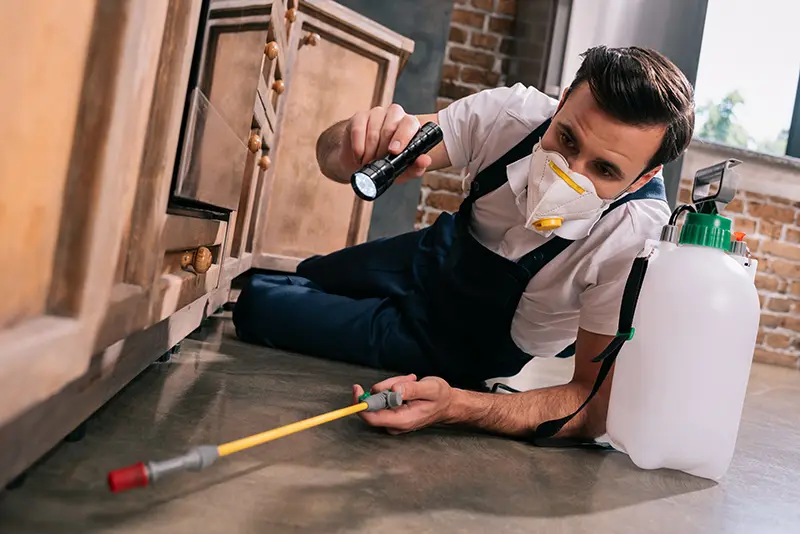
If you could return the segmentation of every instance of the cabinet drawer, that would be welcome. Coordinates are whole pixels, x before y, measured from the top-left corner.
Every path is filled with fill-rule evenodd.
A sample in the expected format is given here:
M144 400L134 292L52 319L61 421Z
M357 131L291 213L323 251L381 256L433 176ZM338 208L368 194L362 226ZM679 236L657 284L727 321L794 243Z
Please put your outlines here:
M189 115L175 188L176 193L180 196L223 208L233 210L237 208L248 148L245 142L249 141L249 135L242 141L200 89L196 88L192 93Z
M198 48L199 52L193 61L196 72L195 87L187 104L188 111L183 136L183 162L173 190L174 197L233 210L237 207L246 151L239 151L232 160L233 140L237 140L240 147L246 146L249 136L253 105L256 98L267 40L269 20L269 4L263 0L216 0L211 2ZM223 147L215 148L207 141L213 129L215 142L224 137ZM202 163L202 169L193 168L191 162Z
M220 264L227 226L225 221L171 214L167 216L162 237L163 250L162 275L159 287L159 296L157 300L156 321L166 317L217 288L220 274Z

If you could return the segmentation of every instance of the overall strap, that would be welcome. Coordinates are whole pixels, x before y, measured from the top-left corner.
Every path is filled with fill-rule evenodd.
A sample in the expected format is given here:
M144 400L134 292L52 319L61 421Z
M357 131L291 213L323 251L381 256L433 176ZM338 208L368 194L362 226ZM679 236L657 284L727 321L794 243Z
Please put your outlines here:
M528 438L533 444L540 446L570 446L594 443L589 441L552 438L589 403L600 389L624 344L634 337L633 321L638 300L647 269L649 259L649 255L636 258L627 279L623 295L618 325L618 332L606 348L596 357L592 361L602 363L592 389L586 399L577 410L566 416L540 424Z
M544 135L552 120L547 119L516 145L497 160L478 173L471 185L469 194L463 203L469 206L483 196L497 189L508 181L506 170L507 166L523 158L532 154L533 148Z

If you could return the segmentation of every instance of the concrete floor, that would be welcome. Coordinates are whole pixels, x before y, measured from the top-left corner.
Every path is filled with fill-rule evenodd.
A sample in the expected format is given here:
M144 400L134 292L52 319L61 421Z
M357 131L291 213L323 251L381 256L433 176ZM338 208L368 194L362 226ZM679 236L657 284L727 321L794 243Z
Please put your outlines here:
M154 364L90 420L87 438L78 443L64 443L30 471L23 488L0 494L0 531L4 534L61 532L139 534L309 532L427 532L670 533L800 533L800 372L774 367L755 365L733 466L719 485L676 472L638 470L622 453L579 450L539 449L504 439L440 428L394 437L366 426L354 416L219 461L205 472L180 474L152 488L112 496L105 487L106 472L142 460L167 458L197 444L223 442L347 405L351 383L371 384L383 377L383 373L252 347L232 339L228 321L220 319L218 333L203 341L186 340L180 355L167 364ZM525 371L531 386L555 383L570 375L569 361L543 361Z

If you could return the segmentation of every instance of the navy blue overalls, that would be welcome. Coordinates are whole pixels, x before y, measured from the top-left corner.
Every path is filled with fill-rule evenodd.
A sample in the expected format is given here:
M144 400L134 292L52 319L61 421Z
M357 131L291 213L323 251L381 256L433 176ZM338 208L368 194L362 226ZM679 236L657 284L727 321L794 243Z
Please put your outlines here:
M469 194L455 215L443 213L431 227L391 238L384 238L306 260L297 267L297 275L257 275L252 278L241 292L233 316L238 335L242 340L324 358L359 364L397 372L439 376L458 387L481 389L483 380L517 374L532 356L519 349L511 338L510 329L517 305L531 278L573 242L556 236L514 262L483 247L469 232L473 203L507 182L506 166L529 155L550 124L548 120L474 178ZM666 200L663 181L656 179L611 205L604 215L627 202L646 198ZM562 355L574 355L574 344L567 347Z

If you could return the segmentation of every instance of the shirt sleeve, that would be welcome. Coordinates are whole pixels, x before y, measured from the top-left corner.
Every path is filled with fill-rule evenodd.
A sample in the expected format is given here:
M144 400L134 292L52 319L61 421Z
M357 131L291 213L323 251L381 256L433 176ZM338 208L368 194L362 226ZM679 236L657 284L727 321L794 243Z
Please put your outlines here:
M519 92L519 87L499 87L482 91L455 101L438 113L438 120L443 133L443 140L450 160L453 167L459 169L465 168L475 159L496 123L501 112L506 106L509 99Z
M622 297L633 262L640 253L648 239L657 239L661 229L667 222L670 212L666 202L654 200L637 201L620 208L625 210L623 218L610 234L604 237L603 248L593 260L594 272L589 274L586 287L580 295L580 312L579 325L582 329L601 335L615 335L617 331Z
M606 250L602 260L598 262L592 281L579 297L581 306L579 324L580 328L596 334L605 335L615 335L617 331L622 298L629 273L634 260L642 250L647 237L635 231L631 216L627 213L622 223L615 231L614 235L607 238Z

